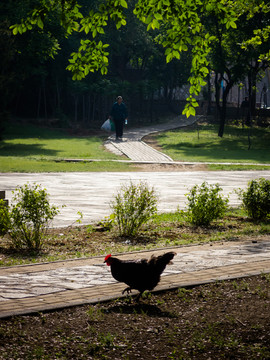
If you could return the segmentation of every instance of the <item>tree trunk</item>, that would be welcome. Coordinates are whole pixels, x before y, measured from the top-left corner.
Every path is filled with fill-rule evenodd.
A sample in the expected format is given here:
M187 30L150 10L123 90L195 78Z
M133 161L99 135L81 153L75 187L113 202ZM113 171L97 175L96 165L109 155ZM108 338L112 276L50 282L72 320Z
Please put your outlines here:
M150 121L152 124L153 120L153 109L154 95L153 91L151 92L150 107Z
M238 85L238 93L237 108L237 119L239 119L240 115L240 88Z
M43 87L44 104L44 115L46 120L48 119L47 110L47 103L46 94L46 90L45 81Z
M58 114L58 116L61 110L61 98L60 91L59 82L57 78L56 81L56 107Z
M218 134L219 137L223 137L224 130L225 126L226 119L227 101L228 96L231 89L234 84L234 81L230 80L229 80L226 87L224 88L222 96L222 107L219 107L220 113L220 125L219 129Z
M87 123L90 124L91 122L91 98L92 98L90 94L87 98L88 99L88 103L87 118Z
M212 106L211 91L211 81L210 74L208 74L207 79L208 88L207 92L208 102L206 115L210 115L212 113L211 104Z
M81 96L83 97L82 107L83 107L82 111L83 109L83 116L82 114L83 119L83 123L85 126L86 122L86 116L85 105L86 107L85 100L85 95Z
M246 125L249 126L251 125L251 112L253 99L252 101L252 71L250 71L248 75L248 98L249 104L246 119Z
M40 117L40 111L41 97L41 90L42 90L40 86L39 91L38 99L37 114L37 118L39 121Z
M218 134L219 137L223 137L224 130L225 126L226 116L226 100L225 98L225 102L223 98L222 108L221 106L220 109L220 124Z
M220 121L221 108L220 107L220 80L218 79L218 75L216 72L215 77L215 100L216 104L217 114L219 118Z
M78 95L75 95L74 98L75 104L74 104L75 106L74 111L75 109L74 114L74 119L75 123L77 123L78 117Z
M93 95L92 111L92 121L96 120L95 119L96 104L96 94Z

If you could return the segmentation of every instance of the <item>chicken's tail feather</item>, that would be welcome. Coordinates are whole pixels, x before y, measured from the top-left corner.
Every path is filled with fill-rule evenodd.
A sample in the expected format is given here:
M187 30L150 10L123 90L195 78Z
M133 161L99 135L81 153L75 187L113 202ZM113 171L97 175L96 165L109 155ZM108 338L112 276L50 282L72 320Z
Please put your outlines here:
M177 254L174 252L168 252L160 256L160 261L164 262L167 264L165 265L172 263L172 261L174 257Z
M176 254L175 252L168 252L162 255L156 256L152 255L152 256L149 261L149 264L152 265L156 266L160 268L162 268L162 272L165 268L167 266L165 265L172 264L172 260Z

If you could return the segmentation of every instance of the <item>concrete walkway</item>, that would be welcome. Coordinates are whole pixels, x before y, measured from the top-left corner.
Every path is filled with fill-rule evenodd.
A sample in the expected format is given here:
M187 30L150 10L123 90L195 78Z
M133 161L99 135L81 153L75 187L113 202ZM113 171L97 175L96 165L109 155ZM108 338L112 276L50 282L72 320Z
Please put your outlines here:
M78 305L95 303L122 297L122 291L126 286L122 283L115 282L110 273L110 268L103 263L104 257L55 262L42 264L0 268L0 318L33 313L49 310L53 310ZM177 252L172 265L167 266L160 283L155 289L155 291L198 285L217 281L262 274L270 273L270 239L252 243L252 241L223 243L211 245L193 246L170 249ZM127 254L118 256L123 259L148 258L154 253L163 253L167 249L162 250Z
M13 189L26 183L37 183L45 187L50 195L51 203L58 206L65 205L60 214L54 221L54 226L71 226L79 217L77 211L84 213L83 223L88 224L99 220L110 214L109 203L122 184L132 181L134 182L145 181L156 189L159 195L159 211L172 211L185 206L185 195L192 186L206 181L210 183L219 183L223 189L224 194L230 196L230 205L238 205L239 201L233 190L240 188L245 188L249 180L263 177L270 180L270 171L228 171L222 172L192 171L190 172L142 172L130 173L48 173L34 174L4 173L0 174L0 190L7 191L7 198L11 199ZM120 297L125 285L114 281L107 266L103 262L104 256L92 258L31 265L0 268L0 318L62 308L76 305L99 302ZM192 246L175 248L177 255L172 266L168 266L156 291L211 282L218 280L230 279L270 272L270 237L264 236L262 240L241 242L220 243L213 245ZM172 162L169 158L158 152L154 151L141 141L147 133L164 130L161 126L134 130L126 134L123 142L114 144L112 138L108 142L118 151L131 157L136 155L141 162ZM163 253L166 249L121 255L122 258L150 257L152 253ZM170 128L178 127L172 121Z
M240 202L234 190L241 188L246 188L248 181L262 177L270 180L270 171L176 171L170 172L109 172L55 173L11 173L13 174L4 173L0 174L0 190L5 190L8 200L12 199L12 190L26 183L37 183L45 187L50 195L50 203L59 207L60 213L55 219L52 225L56 227L69 226L76 223L79 218L78 212L83 212L82 224L94 223L111 214L110 204L114 196L119 190L122 184L127 184L131 181L134 183L145 182L155 189L159 197L158 210L162 212L168 212L177 210L177 208L183 209L186 205L187 200L185 194L196 184L201 184L204 180L210 184L219 183L223 190L224 195L229 197L229 204L236 207Z
M162 163L172 163L173 161L170 157L152 148L142 141L144 136L162 131L170 130L187 126L195 123L198 117L190 117L188 120L185 116L180 116L164 124L157 124L149 126L139 128L129 129L125 130L124 135L122 141L115 141L115 135L111 135L105 145L108 150L118 155L124 155L132 161L139 162Z

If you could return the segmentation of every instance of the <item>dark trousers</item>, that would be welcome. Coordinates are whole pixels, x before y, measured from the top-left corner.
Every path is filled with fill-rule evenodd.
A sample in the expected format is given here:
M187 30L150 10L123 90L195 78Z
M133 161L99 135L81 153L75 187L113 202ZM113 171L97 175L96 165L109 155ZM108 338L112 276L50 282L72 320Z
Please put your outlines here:
M114 118L115 129L116 133L116 137L122 137L123 135L124 119L116 119Z

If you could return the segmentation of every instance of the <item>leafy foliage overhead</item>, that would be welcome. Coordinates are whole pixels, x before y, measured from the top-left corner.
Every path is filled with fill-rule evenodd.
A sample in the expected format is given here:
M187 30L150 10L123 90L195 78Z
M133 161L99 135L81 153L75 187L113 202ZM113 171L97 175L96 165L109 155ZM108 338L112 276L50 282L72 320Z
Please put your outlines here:
M190 49L192 53L192 65L189 79L190 87L190 95L187 99L187 104L183 112L186 116L195 115L195 109L198 105L195 96L199 94L202 86L206 84L205 79L208 73L208 55L213 45L218 39L208 30L207 25L209 18L214 16L220 24L224 26L225 31L231 29L237 29L239 21L243 21L243 17L248 21L258 13L266 14L270 13L270 5L268 1L258 0L127 0L100 0L92 1L90 11L84 12L86 0L38 0L33 10L20 24L16 24L11 27L15 35L37 27L41 31L46 31L48 22L52 21L52 13L65 30L65 35L69 37L74 31L83 33L79 48L71 54L70 63L67 68L72 71L74 80L80 80L91 72L100 71L102 75L107 73L108 61L108 45L102 42L102 37L108 24L114 22L117 30L126 25L126 12L128 7L132 7L134 15L146 25L149 31L158 30L157 40L164 46L167 63L175 58L180 59L181 53ZM260 43L269 41L270 26L269 22L262 22L261 27L253 30L253 34L241 44L243 51L250 47L256 48ZM270 54L269 49L265 52L258 54L258 61L269 60ZM53 44L53 51L59 50L56 38ZM87 2L88 9L91 2ZM53 38L55 34L49 34Z

